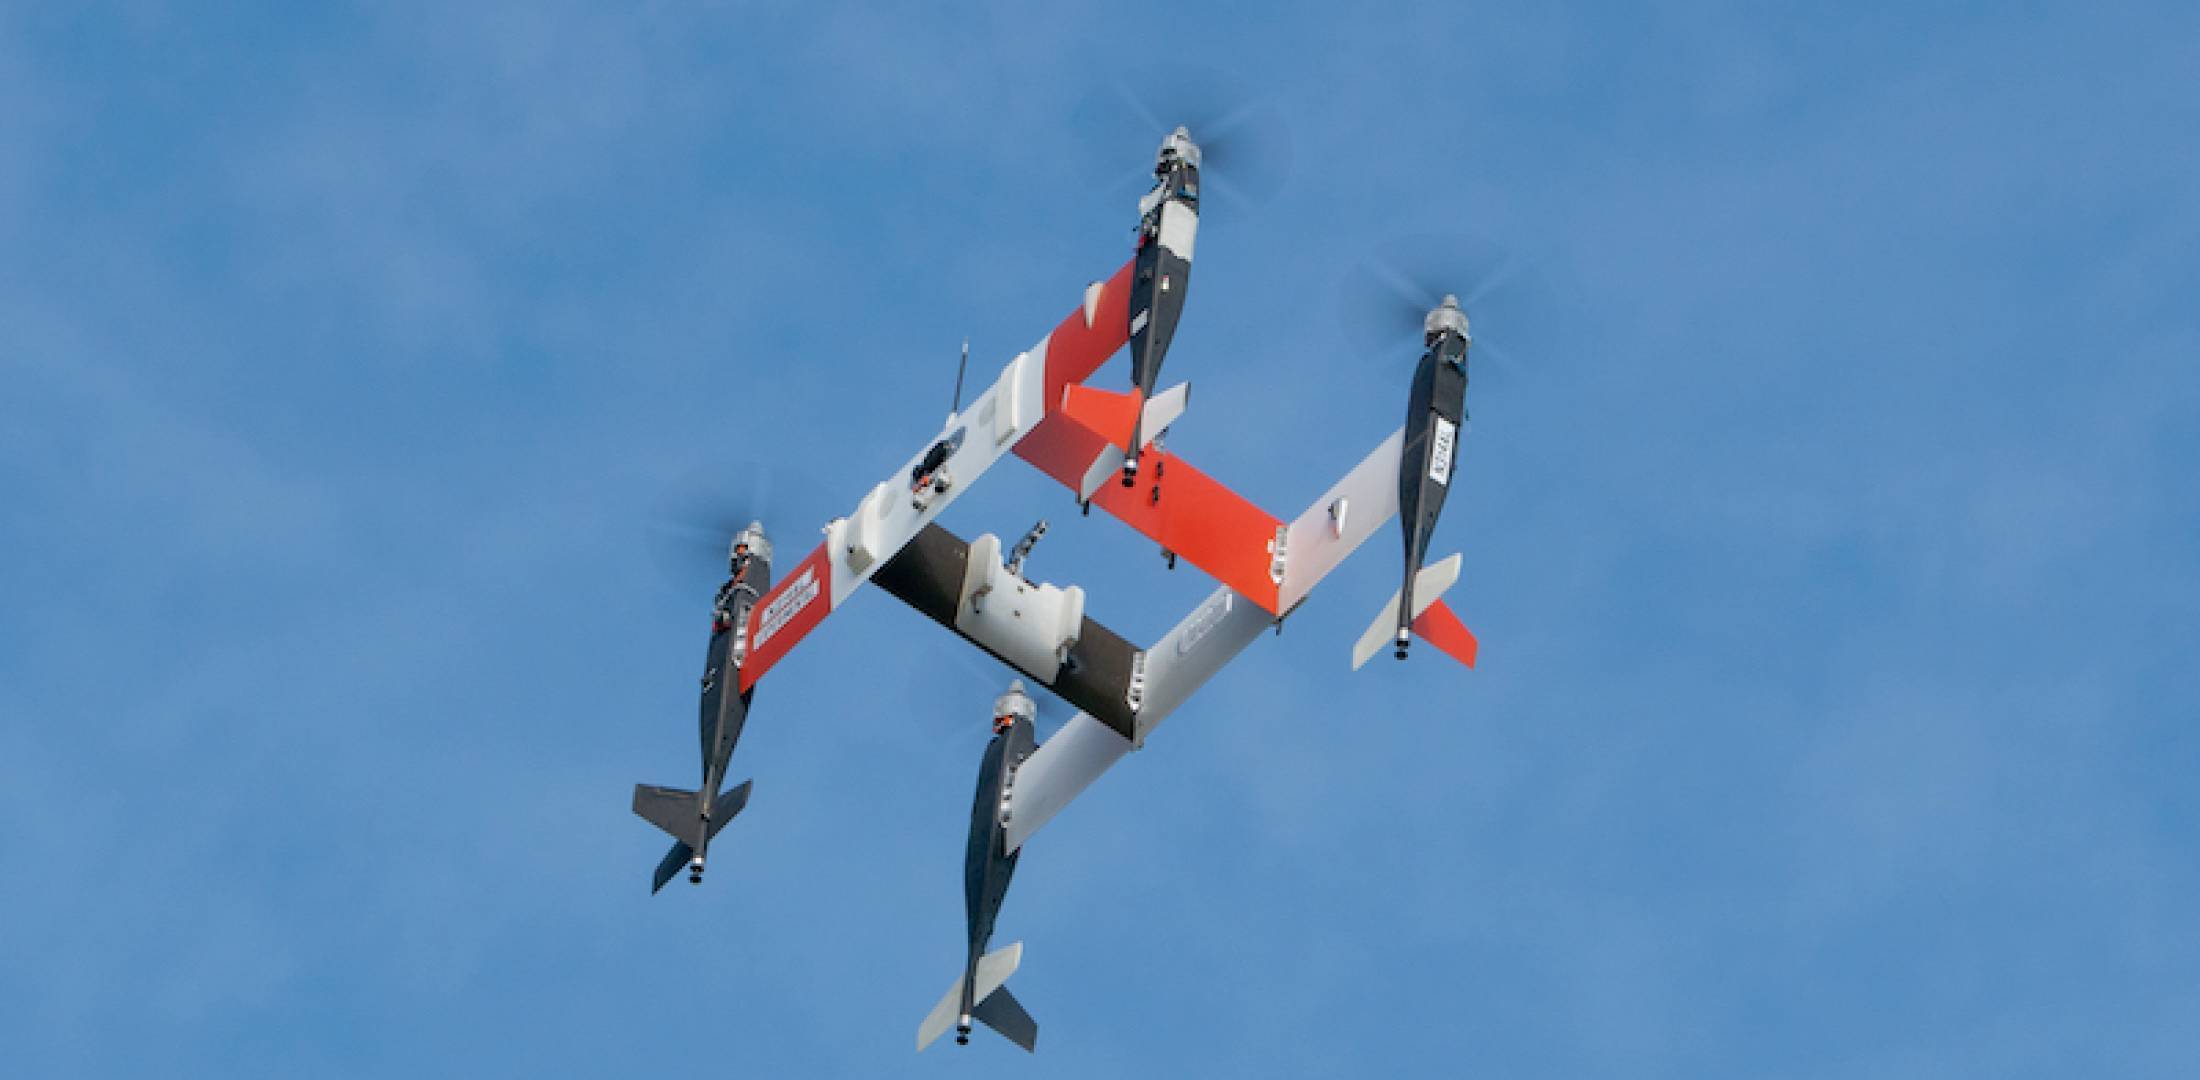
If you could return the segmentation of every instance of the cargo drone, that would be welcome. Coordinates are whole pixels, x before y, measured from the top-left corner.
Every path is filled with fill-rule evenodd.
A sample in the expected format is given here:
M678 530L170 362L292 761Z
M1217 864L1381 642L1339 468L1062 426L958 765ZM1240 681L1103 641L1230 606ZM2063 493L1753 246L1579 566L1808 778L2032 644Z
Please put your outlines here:
M1356 669L1388 640L1402 660L1414 634L1471 667L1478 642L1440 597L1459 576L1460 556L1421 565L1457 460L1470 338L1465 314L1450 296L1426 315L1423 356L1409 393L1407 422L1289 522L1271 515L1161 445L1160 434L1185 413L1188 386L1154 391L1184 305L1198 225L1199 146L1181 126L1160 145L1153 188L1141 201L1136 253L1032 347L1016 356L966 408L958 400L939 434L824 529L822 542L773 582L770 546L759 523L735 538L729 579L714 603L702 698L703 783L697 792L637 785L633 809L676 840L652 879L657 890L685 865L699 884L708 842L747 802L750 783L718 793L757 681L869 580L1079 710L1043 745L1014 699L1030 702L1019 684L996 704L997 735L987 748L966 860L971 938L963 977L919 1030L919 1050L952 1022L965 1042L974 1017L1031 1050L1037 1026L1001 985L1021 960L1021 945L984 952L1015 859L1029 838L1265 630L1280 626L1321 580L1394 515L1400 516L1405 548L1404 581L1353 650ZM1086 615L1083 589L1027 580L1023 566L1045 522L1003 557L997 536L965 541L935 521L960 495L1011 452L1070 489L1081 509L1097 506L1161 548L1172 567L1179 557L1218 580L1218 588L1153 645L1141 649ZM1131 392L1119 394L1083 384L1126 343L1131 347Z

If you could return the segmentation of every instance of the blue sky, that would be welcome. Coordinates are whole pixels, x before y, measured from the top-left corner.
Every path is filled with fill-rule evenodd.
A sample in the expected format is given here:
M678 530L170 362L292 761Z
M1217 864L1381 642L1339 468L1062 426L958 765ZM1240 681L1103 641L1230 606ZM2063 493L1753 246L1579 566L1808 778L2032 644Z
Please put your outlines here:
M2200 1070L2198 735L2200 323L2200 18L2184 5L1856 5L1829 16L1730 3L1561 8L1105 5L1064 12L959 3L896 16L822 4L8 5L0 17L0 789L0 1038L18 1075L597 1075L655 1069L758 1075L2168 1076ZM1043 1026L1036 1062L998 1040L910 1055L911 1033L959 962L962 829L995 675L883 593L862 593L766 680L734 767L757 796L713 852L713 881L647 895L662 838L625 809L631 783L691 781L695 682L715 567L668 568L651 531L669 503L765 497L790 552L937 429L962 337L986 372L1033 342L1127 254L1139 170L1159 136L1107 102L1134 79L1160 113L1253 99L1281 114L1293 161L1274 198L1209 200L1189 311L1167 371L1197 390L1170 442L1275 511L1294 513L1400 420L1411 352L1368 339L1351 300L1367 266L1411 249L1510 272L1480 312L1471 433L1437 549L1467 554L1454 604L1483 639L1481 670L1345 659L1397 572L1387 532L1031 845L1000 927L1028 947L1016 991ZM965 536L1054 520L1031 571L1089 587L1094 616L1149 641L1210 587L1011 463L948 515Z

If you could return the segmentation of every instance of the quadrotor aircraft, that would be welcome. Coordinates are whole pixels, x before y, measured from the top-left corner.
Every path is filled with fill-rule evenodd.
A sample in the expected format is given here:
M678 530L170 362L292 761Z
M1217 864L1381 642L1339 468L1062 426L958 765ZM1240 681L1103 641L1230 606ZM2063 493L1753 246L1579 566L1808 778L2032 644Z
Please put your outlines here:
M1189 386L1156 387L1185 304L1198 229L1200 147L1181 126L1159 146L1152 188L1140 201L1135 253L1034 346L1014 357L966 409L959 401L938 435L824 528L823 542L774 579L772 548L759 522L732 539L728 578L714 598L700 705L701 782L695 791L637 784L633 810L675 840L652 876L653 892L684 869L700 884L710 841L748 803L750 781L720 792L759 679L869 581L1079 710L1052 738L1037 742L1034 703L1018 680L993 705L994 736L982 758L966 854L967 950L963 972L917 1032L920 1051L953 1026L961 1043L980 1022L1031 1051L1038 1026L1003 985L1022 960L1021 942L988 952L994 923L1018 859L1031 837L1257 637L1292 613L1316 585L1393 516L1400 517L1404 554L1401 583L1352 650L1356 670L1388 641L1402 660L1415 636L1471 667L1478 641L1439 597L1460 577L1460 555L1423 565L1459 452L1470 339L1467 316L1452 295L1428 312L1404 424L1295 517L1277 518L1164 448L1163 433L1187 411ZM1179 557L1215 578L1218 587L1156 642L1142 649L1087 615L1084 589L1029 580L1023 563L1048 526L1043 520L1005 555L993 533L965 541L935 519L1010 452L1065 486L1085 511L1095 505L1162 549L1172 568ZM1120 394L1083 383L1127 344L1131 353L1131 390Z

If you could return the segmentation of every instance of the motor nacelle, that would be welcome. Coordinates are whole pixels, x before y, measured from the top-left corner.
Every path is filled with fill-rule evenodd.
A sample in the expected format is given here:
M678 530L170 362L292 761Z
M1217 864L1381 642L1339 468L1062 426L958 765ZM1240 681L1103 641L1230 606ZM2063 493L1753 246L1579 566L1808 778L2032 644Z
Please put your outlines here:
M1431 310L1424 321L1425 343L1434 344L1448 333L1455 333L1462 339L1471 343L1468 320L1455 295L1446 294L1438 306Z
M1191 137L1187 127L1180 125L1165 137L1158 150L1154 170L1156 177L1165 176L1176 168L1179 164L1197 169L1201 165L1202 153L1199 146Z

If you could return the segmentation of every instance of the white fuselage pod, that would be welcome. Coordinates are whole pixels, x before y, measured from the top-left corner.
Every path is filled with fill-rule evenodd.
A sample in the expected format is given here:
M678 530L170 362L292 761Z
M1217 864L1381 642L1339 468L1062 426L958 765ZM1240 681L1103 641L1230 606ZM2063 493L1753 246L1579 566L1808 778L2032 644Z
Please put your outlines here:
M1079 639L1085 611L1085 592L1077 586L1062 588L1044 582L1035 584L1008 570L1000 558L998 537L985 533L972 542L954 625L955 629L999 655L1014 667L1052 684L1063 660Z

